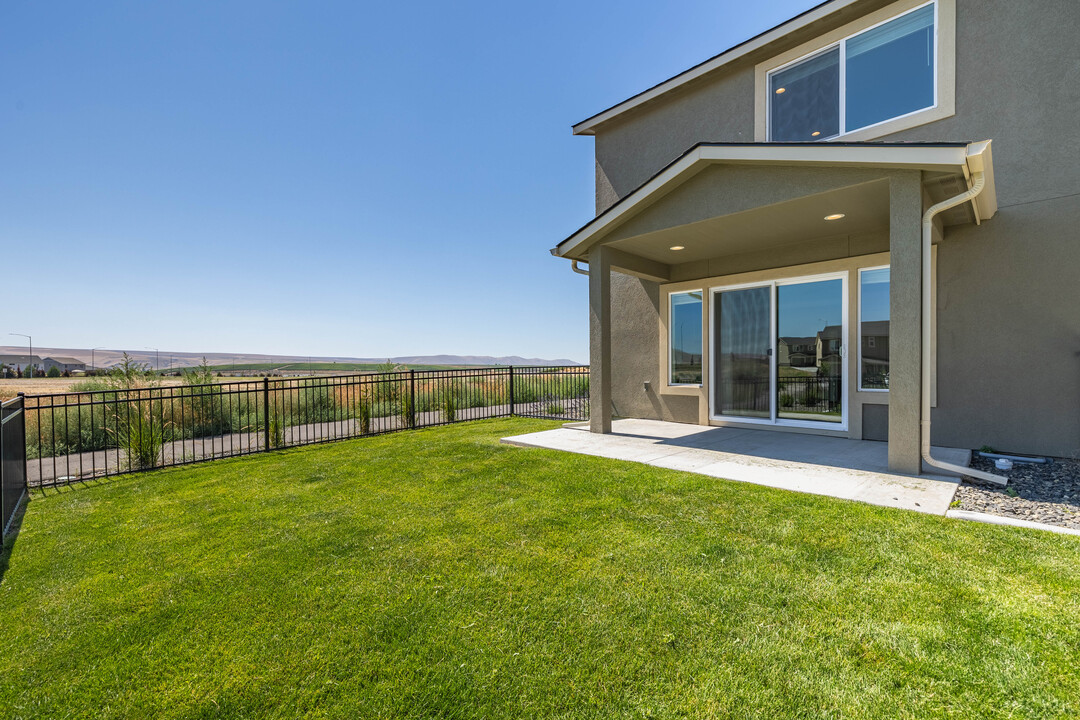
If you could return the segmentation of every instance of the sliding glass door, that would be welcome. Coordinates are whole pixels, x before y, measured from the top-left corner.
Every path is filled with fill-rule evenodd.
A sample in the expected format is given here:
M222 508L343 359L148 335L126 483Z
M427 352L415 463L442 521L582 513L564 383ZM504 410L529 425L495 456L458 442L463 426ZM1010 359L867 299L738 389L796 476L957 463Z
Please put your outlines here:
M714 289L713 294L713 415L719 419L738 419L784 425L845 427L846 329L846 274L770 282L766 284Z
M770 313L772 289L769 285L718 292L714 297L716 380L714 384L715 404L718 414L739 417L770 418L771 375L770 366L771 342L771 322Z

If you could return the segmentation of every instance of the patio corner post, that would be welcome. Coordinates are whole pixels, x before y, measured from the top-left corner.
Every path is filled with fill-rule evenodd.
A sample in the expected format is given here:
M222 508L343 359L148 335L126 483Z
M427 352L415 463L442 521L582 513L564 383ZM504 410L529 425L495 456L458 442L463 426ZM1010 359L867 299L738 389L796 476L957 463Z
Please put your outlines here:
M917 476L921 470L920 436L921 378L921 342L922 242L921 238L922 196L921 173L913 170L893 172L890 177L890 301L888 466L891 471Z
M590 359L590 431L594 433L610 433L612 420L611 403L611 344L611 263L609 251L604 246L596 246L589 251Z

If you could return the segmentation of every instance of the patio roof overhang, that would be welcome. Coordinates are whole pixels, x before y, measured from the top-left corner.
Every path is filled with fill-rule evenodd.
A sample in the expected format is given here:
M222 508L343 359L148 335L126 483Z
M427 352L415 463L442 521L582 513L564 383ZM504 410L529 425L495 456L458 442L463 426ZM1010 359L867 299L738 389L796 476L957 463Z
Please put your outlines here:
M969 189L973 173L984 173L985 190L973 200L943 216L943 224L978 223L993 216L997 208L990 141L971 143L917 144L851 143L773 144L698 144L551 250L554 256L587 262L590 250L599 245L607 246L614 268L659 281L670 279L670 266L716 255L765 249L832 236L888 230L890 219L889 171L914 170L922 172L924 195L929 204ZM842 224L824 222L825 215L844 213ZM713 182L707 173L723 172L730 167L727 179L717 176Z

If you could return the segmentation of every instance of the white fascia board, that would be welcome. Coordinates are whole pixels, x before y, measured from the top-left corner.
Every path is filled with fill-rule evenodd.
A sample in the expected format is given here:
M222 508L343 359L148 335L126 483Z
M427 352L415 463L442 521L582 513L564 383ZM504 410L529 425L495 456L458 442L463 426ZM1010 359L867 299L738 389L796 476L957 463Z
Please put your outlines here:
M605 212L595 218L552 250L553 256L582 258L579 251L592 245L594 240L641 210L657 197L666 193L711 164L743 164L820 167L869 167L887 169L914 169L958 172L967 168L968 146L838 146L826 142L807 146L776 144L772 145L698 146Z
M573 135L593 135L597 126L621 114L651 101L664 94L693 81L764 47L789 34L859 2L863 0L835 0L811 10L716 56L620 103L572 126Z

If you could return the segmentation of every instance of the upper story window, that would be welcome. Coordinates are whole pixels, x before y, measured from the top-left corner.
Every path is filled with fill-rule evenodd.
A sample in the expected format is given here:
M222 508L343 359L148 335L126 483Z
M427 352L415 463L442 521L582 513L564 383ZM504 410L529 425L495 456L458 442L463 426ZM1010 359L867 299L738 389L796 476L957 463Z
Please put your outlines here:
M855 34L768 73L769 139L775 142L811 141L829 139L935 107L937 100L936 2L932 2Z

